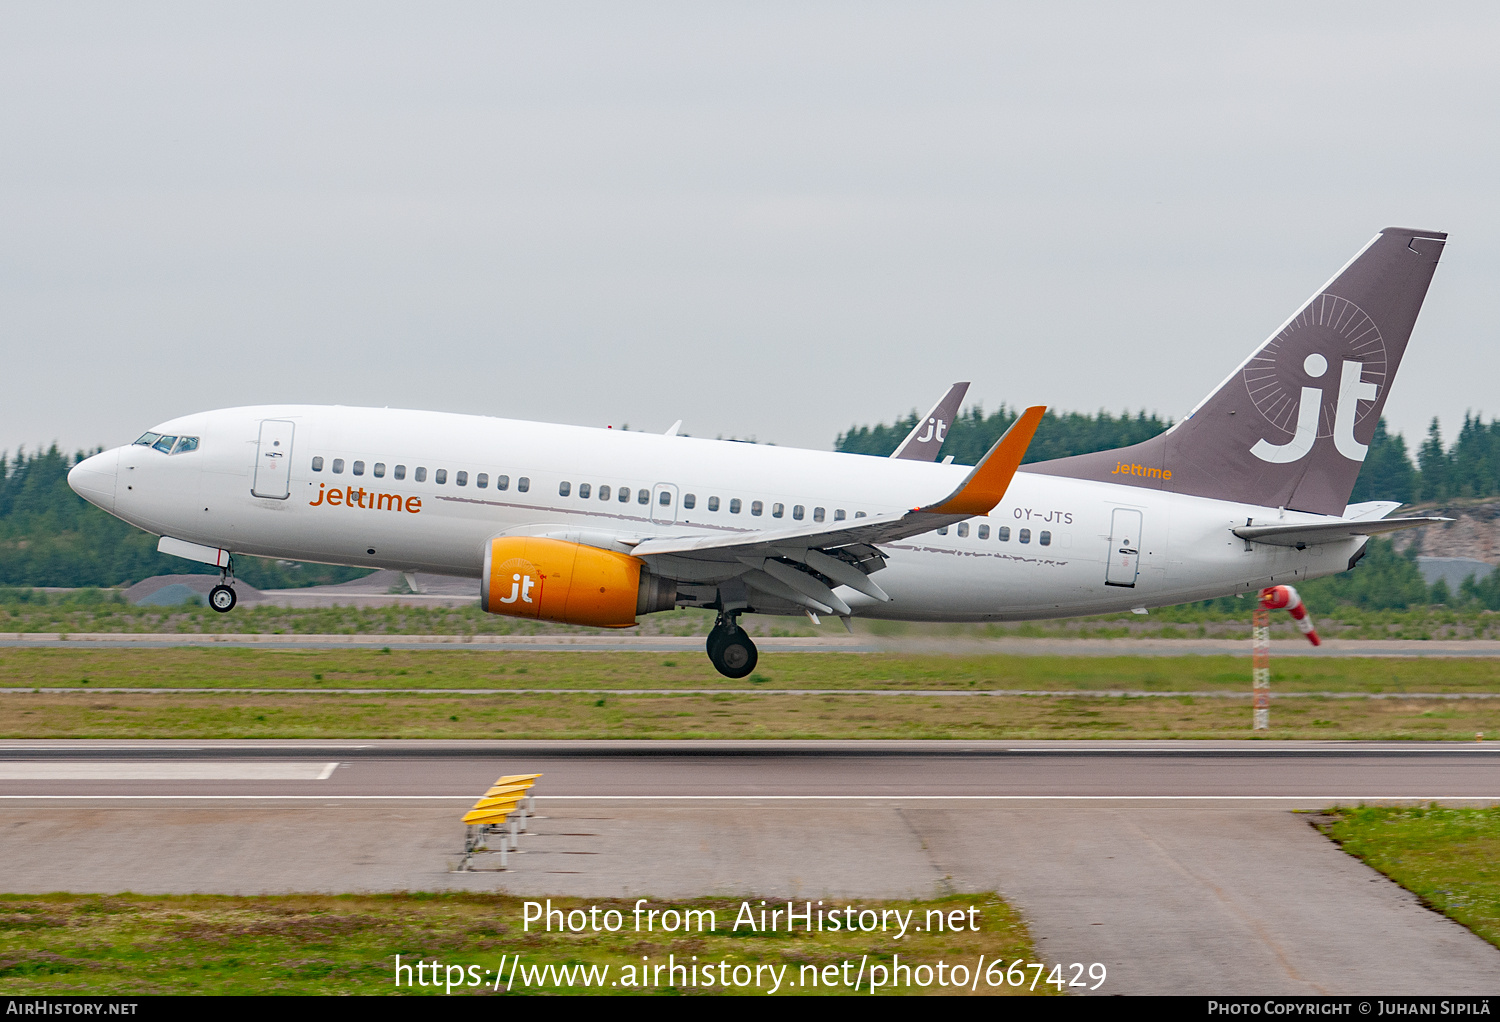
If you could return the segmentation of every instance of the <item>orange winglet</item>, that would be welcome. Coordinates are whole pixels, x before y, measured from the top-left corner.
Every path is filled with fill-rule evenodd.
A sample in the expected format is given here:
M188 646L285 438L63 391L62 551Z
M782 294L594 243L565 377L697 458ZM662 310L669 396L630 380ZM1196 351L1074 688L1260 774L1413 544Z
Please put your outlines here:
M918 510L940 514L985 515L998 504L1003 497L1030 444L1046 410L1046 406L1033 406L1026 409L972 471L959 488L942 501Z

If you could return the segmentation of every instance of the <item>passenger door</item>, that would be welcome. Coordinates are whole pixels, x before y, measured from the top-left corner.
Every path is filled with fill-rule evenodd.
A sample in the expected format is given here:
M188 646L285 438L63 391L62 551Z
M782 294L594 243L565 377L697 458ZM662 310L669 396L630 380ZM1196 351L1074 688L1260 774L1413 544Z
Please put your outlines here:
M289 497L289 486L294 425L291 421L277 420L262 420L260 429L256 460L252 483L252 496L276 499L285 499Z
M1139 554L1142 524L1142 513L1138 510L1118 508L1113 511L1109 548L1109 556L1105 584L1110 586L1135 587L1139 572Z
M656 523L665 524L671 524L675 522L678 503L678 487L672 484L658 483L653 488L651 508L651 520Z

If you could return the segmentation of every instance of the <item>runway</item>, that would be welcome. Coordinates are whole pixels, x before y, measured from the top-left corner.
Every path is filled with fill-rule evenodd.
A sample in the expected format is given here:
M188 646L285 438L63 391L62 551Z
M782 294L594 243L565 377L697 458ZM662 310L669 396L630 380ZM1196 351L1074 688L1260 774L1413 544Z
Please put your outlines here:
M10 891L267 892L452 889L668 899L707 895L846 900L998 890L1024 913L1047 961L1105 962L1111 979L1101 993L1491 993L1500 988L1500 952L1340 851L1292 810L1385 799L1500 802L1500 749L1490 745L1227 742L815 742L499 742L98 742L0 742L0 859ZM461 813L499 774L540 772L538 812L508 872L450 873L462 845Z
M1260 799L1316 809L1337 802L1391 799L1500 799L1500 745L1493 743L1181 742L734 742L153 742L60 741L0 743L0 801L29 799L348 798L443 802L473 798L501 773L542 772L542 798L601 800L796 798L855 799ZM223 777L224 763L271 760L337 766L309 792L303 782L267 776ZM139 778L131 774L150 761L171 762L178 768L167 778ZM100 765L81 792L69 774L90 760ZM41 768L50 762L63 774L49 779Z

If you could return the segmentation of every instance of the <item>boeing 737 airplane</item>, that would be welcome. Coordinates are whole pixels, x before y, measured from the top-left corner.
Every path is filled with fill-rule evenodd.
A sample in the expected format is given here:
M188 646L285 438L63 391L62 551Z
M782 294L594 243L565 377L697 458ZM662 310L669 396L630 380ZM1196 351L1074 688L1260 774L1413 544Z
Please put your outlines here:
M1387 517L1398 502L1346 505L1444 244L1443 233L1391 228L1379 233L1184 418L1161 435L1131 447L1020 466L1044 409L1030 407L974 468L919 457L885 458L436 412L301 405L245 407L188 415L156 425L133 443L86 458L68 476L73 490L108 512L160 537L159 550L218 566L224 576L209 601L220 612L234 608L233 556L249 555L480 577L483 608L493 613L591 626L630 627L643 615L685 606L718 612L706 649L717 670L741 678L756 667L757 649L737 620L742 613L972 622L1083 615L1160 606L1244 592L1348 570L1358 561L1370 536L1442 519Z

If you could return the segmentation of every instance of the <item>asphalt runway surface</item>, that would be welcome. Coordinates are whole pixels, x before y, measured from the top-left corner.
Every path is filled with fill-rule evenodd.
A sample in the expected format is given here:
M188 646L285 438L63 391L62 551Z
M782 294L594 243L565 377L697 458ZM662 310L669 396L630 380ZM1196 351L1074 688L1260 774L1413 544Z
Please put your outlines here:
M411 650L451 647L495 651L702 652L703 636L607 636L565 633L542 635L439 634L435 635L207 633L11 633L0 633L0 648L146 648L391 649ZM1251 656L1249 639L1067 638L936 636L917 635L885 637L862 634L822 636L755 636L756 642L763 652L869 653L1108 657ZM1300 639L1272 641L1273 655L1322 658L1377 657L1500 658L1500 640L1363 640L1327 638L1317 648Z
M1500 952L1339 850L1293 810L1378 800L1500 802L1500 748L1484 744L1225 742L670 742L12 742L0 743L0 862L8 891L260 892L466 889L542 895L668 899L715 895L838 902L996 890L1023 912L1047 962L1105 963L1110 978L1098 993L1493 993L1500 990ZM476 856L477 872L459 872L463 811L502 773L537 773L537 812L507 870L494 869L494 856Z

